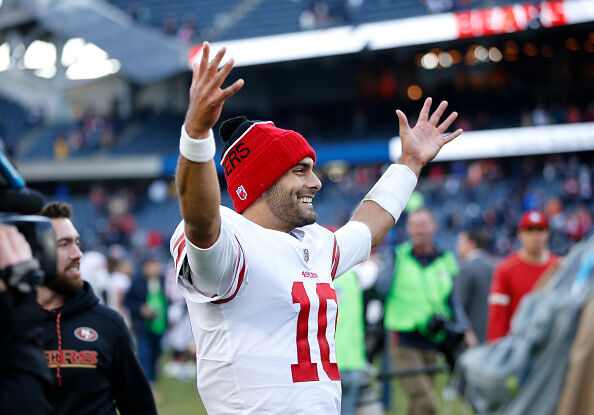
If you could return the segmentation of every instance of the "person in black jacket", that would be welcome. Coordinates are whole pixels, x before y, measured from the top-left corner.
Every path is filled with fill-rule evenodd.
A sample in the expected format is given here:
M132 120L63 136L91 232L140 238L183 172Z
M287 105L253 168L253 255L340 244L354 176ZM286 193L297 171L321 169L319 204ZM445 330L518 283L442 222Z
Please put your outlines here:
M37 308L35 288L26 294L5 283L13 278L16 267L21 267L33 262L32 251L24 236L14 227L0 224L0 273L4 274L0 282L0 414L26 415L33 414L39 415L50 414L52 409L49 402L51 387L51 377L46 364L40 339L41 326L33 317ZM36 263L37 269L40 263Z
M55 232L57 245L57 277L48 287L39 287L37 300L40 306L38 311L43 317L43 339L46 359L55 380L51 398L56 414L105 414L116 415L116 406L120 414L157 414L156 408L151 389L137 359L130 335L122 317L115 311L101 304L89 284L81 279L79 268L82 253L79 247L79 235L71 220L71 206L62 202L51 202L42 209L41 215L50 218Z

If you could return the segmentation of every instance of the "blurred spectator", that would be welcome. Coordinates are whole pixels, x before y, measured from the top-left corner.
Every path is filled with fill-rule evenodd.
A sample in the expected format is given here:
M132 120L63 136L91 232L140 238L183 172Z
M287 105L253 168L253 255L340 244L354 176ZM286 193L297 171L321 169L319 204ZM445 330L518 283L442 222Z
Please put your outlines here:
M456 129L460 128L464 130L465 131L469 131L473 130L473 126L470 120L467 116L462 115L460 116L459 116L455 122L455 127Z
M84 136L81 130L77 128L73 128L67 132L66 138L68 145L68 147L71 153L75 153L79 151L83 147L84 143Z
M131 327L131 321L128 311L124 305L124 299L130 287L134 269L131 259L127 258L124 248L120 246L115 245L110 248L108 263L109 263L109 281L107 293L107 305L121 314L129 327Z
M393 100L396 96L397 86L397 82L394 74L391 69L387 68L383 70L378 83L379 93L382 99L389 101Z
M548 125L552 123L552 120L550 115L543 104L538 104L532 112L532 122L534 126Z
M422 3L425 3L425 8L426 6L427 13L432 14L442 13L447 12L452 10L454 5L453 0L418 0Z
M124 303L128 310L131 318L133 330L138 345L139 359L149 381L153 386L157 375L157 363L161 353L161 338L167 328L167 302L163 287L164 279L161 261L154 255L150 254L142 260L141 273L135 276L125 298Z
M169 303L168 312L168 329L164 341L165 346L173 350L173 356L171 361L167 362L163 368L165 374L170 377L182 381L190 381L196 378L195 347L189 317L185 300L181 292L177 287L175 269L170 262L165 274L165 292Z
M565 112L564 108L556 102L552 104L552 108L551 113L553 123L558 124L566 123L567 121Z
M566 114L565 118L567 123L578 123L582 121L582 119L580 111L578 107L574 104L571 104L567 106L566 110Z
M337 363L341 377L342 396L341 405L341 415L355 415L360 402L361 389L367 381L366 365L367 367L365 335L365 313L363 291L370 288L377 280L379 268L372 256L369 260L356 266L351 270L334 281L338 304L341 311L338 315L335 335ZM380 402L376 399L366 403L366 413L370 415L382 415L383 411Z
M579 241L585 237L590 229L592 225L592 219L590 214L584 206L578 206L575 212L571 213L567 218L565 225L565 232L570 239L575 242Z
M129 7L128 12L131 17L136 21L143 24L149 24L151 20L151 8L147 7L141 3L134 3Z
M36 105L30 109L27 115L27 122L32 126L37 126L43 123L44 119L44 107L40 105Z
M454 293L464 308L479 342L483 344L486 340L487 314L487 302L491 280L495 266L495 260L488 252L489 240L485 229L476 227L469 230L461 232L458 236L456 248L460 261L460 271L454 282Z
M66 141L62 136L57 136L54 142L54 158L58 161L63 161L67 159L69 154L69 150L68 145Z
M176 35L177 40L183 43L188 43L192 41L197 32L196 28L195 19L192 15L186 15L181 26L179 28Z
M175 15L171 14L167 14L164 18L163 23L163 30L166 34L171 35L175 35L177 28L177 19Z
M361 0L358 1L359 4L352 5L351 3L357 3L357 1L353 2L353 0L339 0L335 5L334 15L337 21L336 23L344 25L353 23L352 22L351 8L356 7L360 7Z
M80 270L84 280L88 282L92 287L94 292L98 297L101 304L105 304L106 300L108 284L109 284L109 273L107 267L107 259L101 252L95 251L86 251L83 256L80 262Z
M537 210L531 210L524 213L519 220L517 235L521 245L520 249L503 259L495 269L488 299L489 307L488 315L487 340L491 342L503 337L509 332L511 319L520 301L525 294L531 291L533 287L539 279L547 270L555 267L559 261L559 257L549 251L548 245L549 233L549 226L547 217L541 212Z
M437 223L431 211L425 207L408 214L406 228L410 241L396 247L396 251L393 280L391 288L386 299L384 324L386 329L391 332L392 340L390 352L394 366L400 370L417 369L436 364L441 340L437 333L431 331L429 322L437 318L459 322L465 329L465 341L470 346L474 346L477 342L462 308L452 294L454 276L459 272L454 254L450 251L443 251L435 245L434 238L437 228ZM408 414L436 414L438 402L432 375L421 373L417 375L402 377L401 384L409 400Z
M332 19L330 13L330 8L326 0L314 0L309 3L301 13L299 17L299 25L302 30L308 30L321 28L330 26L332 23Z

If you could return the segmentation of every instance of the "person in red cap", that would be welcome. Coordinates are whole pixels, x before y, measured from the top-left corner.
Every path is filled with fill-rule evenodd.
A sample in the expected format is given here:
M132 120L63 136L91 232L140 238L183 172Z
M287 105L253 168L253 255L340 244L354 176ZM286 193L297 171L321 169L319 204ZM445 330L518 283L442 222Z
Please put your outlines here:
M523 213L518 224L517 236L521 245L520 249L501 260L495 269L488 298L487 342L492 342L506 335L510 329L510 323L514 313L523 296L532 290L537 281L548 269L558 264L559 257L548 250L549 231L547 218L544 213L538 210L531 210Z
M398 164L392 164L363 200L350 221L334 233L317 224L313 201L322 184L313 172L317 154L300 133L279 128L269 121L251 121L244 117L231 118L221 125L220 134L224 144L221 161L234 210L220 206L221 195L214 160L215 147L212 128L219 118L224 102L243 86L241 78L225 88L220 88L233 67L233 59L218 69L226 49L221 49L209 64L210 46L205 41L200 62L194 65L189 104L181 134L176 180L183 219L171 238L170 249L176 266L177 284L186 300L196 346L198 391L208 414L294 414L301 413L340 414L341 388L334 339L338 301L332 280L369 257L371 248L379 243L398 218L416 184L421 168L437 155L442 146L459 135L461 130L448 135L444 134L458 114L453 113L440 123L448 102L443 102L430 115L431 99L426 100L414 128L410 128L405 114L397 110L403 150Z

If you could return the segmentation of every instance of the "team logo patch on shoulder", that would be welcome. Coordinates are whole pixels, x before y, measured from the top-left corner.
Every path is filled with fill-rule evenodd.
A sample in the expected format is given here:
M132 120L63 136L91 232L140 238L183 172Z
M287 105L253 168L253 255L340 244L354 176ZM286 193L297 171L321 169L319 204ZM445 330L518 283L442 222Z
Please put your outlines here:
M76 329L75 328L74 334L79 340L87 342L93 342L98 340L98 333L94 329L87 327L80 327Z

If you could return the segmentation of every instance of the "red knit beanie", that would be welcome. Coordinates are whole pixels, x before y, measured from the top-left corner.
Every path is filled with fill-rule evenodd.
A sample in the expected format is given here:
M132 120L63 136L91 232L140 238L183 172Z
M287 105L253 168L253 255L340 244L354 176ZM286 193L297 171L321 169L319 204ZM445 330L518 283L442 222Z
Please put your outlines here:
M225 144L220 162L223 167L229 193L232 199L236 212L241 213L291 168L307 157L311 157L315 163L316 157L315 152L302 135L294 131L277 128L272 121L250 121L242 116L225 121L220 127L220 134Z

